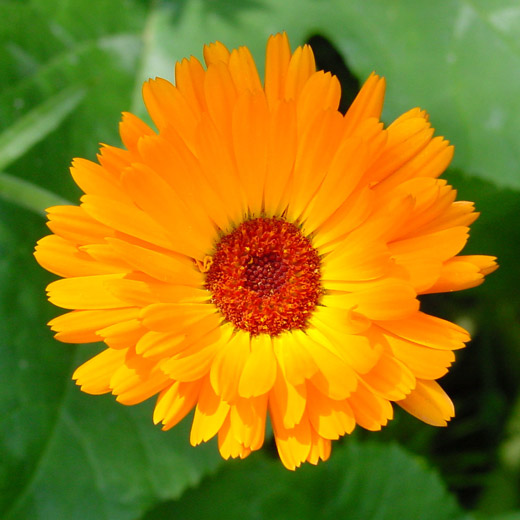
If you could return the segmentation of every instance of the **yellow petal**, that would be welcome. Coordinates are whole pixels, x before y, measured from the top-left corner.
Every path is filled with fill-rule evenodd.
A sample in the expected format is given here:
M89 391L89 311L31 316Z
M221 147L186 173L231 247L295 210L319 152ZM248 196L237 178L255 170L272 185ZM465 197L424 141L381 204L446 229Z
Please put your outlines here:
M222 426L225 420L228 415L230 406L216 395L212 388L208 377L203 380L194 416L190 436L190 443L194 446L207 441L213 437Z
M143 325L149 329L160 332L176 332L194 324L209 316L214 316L216 326L220 320L215 314L215 309L212 305L195 303L162 303L148 306L142 311L142 315Z
M463 348L465 342L470 340L469 334L461 327L455 324L442 319L419 312L407 319L392 321L379 322L379 326L402 338L433 348L453 350Z
M140 338L146 333L146 329L142 325L139 319L130 320L119 322L99 330L97 333L103 340L106 344L115 349L129 348L134 347Z
M227 343L223 345L215 357L212 364L210 374L210 380L215 393L221 397L221 399L230 403L234 402L238 396L238 387L241 376L250 353L250 340L249 335L239 330Z
M319 370L312 357L306 348L302 348L301 344L297 341L295 333L290 332L277 336L273 337L273 349L280 371L291 385L297 386L313 376Z
M158 396L154 411L153 418L154 424L163 423L163 430L170 429L183 419L192 409L196 405L200 390L201 382L191 382L187 383L179 382L175 382L162 390Z
M230 407L229 417L231 429L234 439L248 450L257 450L262 446L265 434L265 423L267 411L267 395L248 399L239 399Z
M129 308L94 310L76 310L55 318L48 323L52 330L57 333L55 338L61 341L73 343L86 343L99 341L100 337L97 335L97 331L104 328L117 323L133 319L139 317L139 309L133 307Z
M319 391L311 384L307 385L308 391L308 401L307 412L311 425L318 435L326 439L332 440L337 439L346 433L351 433L355 426L355 421L353 412L347 400L333 400Z
M269 399L270 413L275 414L282 423L285 428L294 428L301 420L307 404L307 394L306 385L303 383L297 386L292 385L279 371L276 380L275 384L269 394Z
M243 368L238 387L238 392L240 396L245 398L259 396L268 392L274 384L277 371L277 365L273 350L271 337L265 334L261 334L256 336L251 337L251 352Z
M112 274L108 275L100 275L69 278L58 280L48 285L47 289L49 301L57 306L69 309L87 310L88 309L108 309L125 307L129 306L126 302L115 296L110 289L111 282L122 279L123 274Z
M383 351L376 365L368 373L363 375L364 382L380 396L385 399L394 401L402 399L412 391L415 386L416 382L414 375L410 369L404 364L387 352Z
M428 381L418 380L416 387L405 399L397 402L404 410L428 424L435 426L446 426L448 421L455 415L454 407L452 401L436 381Z
M134 405L142 402L161 391L169 384L170 380L164 373L157 369L142 372L137 368L130 367L125 364L119 367L110 380L110 385L112 389L112 393L117 396L116 400L121 403L127 405Z
M497 266L495 257L481 255L459 256L451 259L444 263L441 269L439 277L433 286L432 286L423 293L432 293L456 291L478 286L484 281L484 276L495 270Z
M366 336L362 335L348 334L341 329L341 325L329 326L317 319L313 319L314 326L307 329L307 334L317 343L322 345L349 365L356 373L361 374L368 372L378 361L380 354L379 349L373 347Z
M219 451L223 459L236 458L240 458L242 459L248 456L252 450L244 446L236 437L235 432L232 427L230 416L229 414L218 432L218 441Z
M348 364L340 357L332 352L327 348L310 337L302 333L296 336L302 348L305 348L312 358L319 370L312 376L311 380L316 387L325 394L334 399L344 399L349 396L356 387L358 382L357 377L352 367Z
M395 279L390 278L358 285L360 290L347 294L330 295L327 300L329 306L348 310L352 309L372 320L393 320L411 315L417 312L419 308L419 303L416 298L416 294L412 287L405 282Z
M84 392L96 395L111 392L110 381L113 375L124 362L126 354L126 350L116 350L108 348L95 356L76 369L72 377Z
M348 402L354 414L357 423L364 428L371 431L379 431L381 427L387 424L388 420L393 419L393 410L389 401L377 395L360 379L357 390L349 397Z

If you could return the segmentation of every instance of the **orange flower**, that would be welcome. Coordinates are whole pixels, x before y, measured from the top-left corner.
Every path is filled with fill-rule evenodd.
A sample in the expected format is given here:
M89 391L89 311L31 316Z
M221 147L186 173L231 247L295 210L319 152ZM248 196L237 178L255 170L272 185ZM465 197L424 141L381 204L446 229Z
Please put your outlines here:
M37 243L36 258L43 267L64 278L48 286L49 301L71 311L50 322L58 340L75 343L102 341L109 347L77 369L73 377L85 392L93 394L113 393L122 404L133 405L158 394L153 420L169 430L195 408L190 441L194 446L217 435L222 457L244 457L263 446L266 416L271 420L280 457L287 469L329 458L332 440L352 431L356 424L377 431L393 417L392 401L427 423L442 427L454 414L452 402L437 383L470 336L461 327L421 312L417 295L471 288L497 267L492 256L458 256L468 238L468 227L477 217L471 202L455 202L455 191L439 176L449 164L454 149L441 137L434 137L426 112L413 108L384 129L380 121L385 81L372 73L345 116L338 112L341 91L337 78L316 69L310 46L298 47L292 54L285 33L268 40L264 86L247 47L229 52L220 42L204 47L205 69L195 57L176 64L176 86L160 78L144 84L144 100L157 131L126 112L119 130L127 150L103 145L97 163L76 158L70 172L84 193L80 206L61 206L48 209L51 234Z

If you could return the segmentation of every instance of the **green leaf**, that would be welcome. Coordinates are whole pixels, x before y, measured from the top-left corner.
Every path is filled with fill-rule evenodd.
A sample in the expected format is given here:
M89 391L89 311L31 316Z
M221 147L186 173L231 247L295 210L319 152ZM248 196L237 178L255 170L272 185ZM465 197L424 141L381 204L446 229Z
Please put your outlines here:
M80 86L71 86L51 97L20 118L17 122L0 134L0 170L4 169L24 154L36 143L41 140L58 127L61 123L78 105L85 96L87 90Z
M47 190L22 179L17 178L6 173L0 172L0 197L11 202L27 209L41 215L45 215L45 208L57 205L62 205L71 204L66 200L52 193Z
M45 136L11 163L11 176L75 201L79 194L66 169L75 155L94 159L100 142L120 145L117 127L121 110L145 111L140 96L141 82L149 76L163 76L173 81L174 61L193 54L201 58L203 44L218 39L229 46L248 45L262 71L268 34L287 29L293 47L320 33L333 42L361 81L374 69L387 77L386 122L417 104L428 110L435 128L457 145L455 164L462 171L461 196L475 201L482 212L469 245L478 253L499 254L501 268L476 294L493 303L496 299L516 301L518 243L518 192L494 186L519 188L516 138L520 130L518 14L517 0L449 0L445 2L309 0L177 0L78 0L70 3L60 0L0 1L0 67L4 80L0 86L0 121L8 129L57 95L84 85L89 94ZM187 424L163 434L151 425L150 405L126 408L107 397L83 396L69 379L80 360L75 348L52 340L45 324L57 311L46 302L43 289L50 278L30 258L34 242L46 233L42 219L9 204L0 204L0 421L0 516L12 519L28 518L135 518L159 501L177 497L220 463L214 446L193 449L187 444ZM212 505L227 496L226 513L241 494L253 501L239 500L245 511L257 507L275 519L284 504L304 520L312 510L319 518L322 495L329 516L348 506L365 513L353 491L329 485L352 477L368 509L368 495L385 492L396 499L397 514L429 501L442 503L439 515L460 514L436 477L394 447L395 459L388 458L387 449L355 446L337 450L331 462L317 467L304 467L293 475L261 455L224 466L220 488L216 479L208 479L200 491ZM510 309L512 315L499 324L491 321L490 330L506 330L518 340L518 332L512 325L518 311ZM387 462L410 492L398 494L399 479L382 480ZM196 508L194 491L186 496L186 507ZM361 452L368 463L363 471L356 458ZM93 349L80 345L81 361ZM373 496L372 507L384 507Z
M164 504L145 515L144 520L157 520L167 518L182 518L211 520L223 518L223 511L227 520L269 519L302 520L319 518L323 520L343 518L383 520L407 519L436 520L461 519L464 513L445 489L438 476L421 461L416 459L399 447L391 444L359 443L347 438L343 446L336 446L330 461L314 467L307 465L293 472L286 471L278 461L267 459L263 454L254 454L245 461L227 464L215 476L205 479L199 488L188 491L181 501Z
M516 512L513 512L497 515L482 517L482 520L520 520L520 511Z

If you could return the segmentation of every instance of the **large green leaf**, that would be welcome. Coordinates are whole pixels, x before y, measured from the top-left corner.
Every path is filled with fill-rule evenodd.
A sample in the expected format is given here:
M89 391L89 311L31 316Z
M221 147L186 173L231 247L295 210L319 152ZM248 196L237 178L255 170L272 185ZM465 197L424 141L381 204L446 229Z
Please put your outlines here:
M205 480L199 488L188 491L181 501L163 504L145 516L145 520L184 518L192 520L205 519L249 520L266 519L300 520L313 519L332 520L342 518L382 520L442 520L467 518L448 493L437 475L398 446L389 444L359 443L347 439L343 446L337 447L330 462L316 467L306 466L293 473L286 470L276 461L268 459L260 454L253 455L245 462L225 466L215 475Z
M33 145L45 137L56 128L63 120L79 103L86 93L85 89L78 86L72 86L51 97L20 119L11 127L0 134L0 171L28 151Z
M79 193L66 172L72 156L94 157L100 141L118 145L117 124L122 110L145 111L139 95L143 79L153 75L173 79L173 61L194 54L200 57L203 43L218 39L230 46L248 45L262 70L266 38L272 33L286 29L294 47L314 34L322 34L335 44L361 81L373 68L389 79L385 116L387 120L418 104L430 112L434 126L457 145L455 164L464 174L452 178L483 213L472 238L476 252L500 253L502 268L478 295L506 300L513 285L520 242L514 222L518 211L518 193L494 187L520 188L516 140L520 127L519 8L515 0L447 0L443 2L417 2L412 0L349 2L341 0L180 0L176 1L116 0L0 0L0 119L5 130L76 85L83 85L89 93L67 118L42 127L49 134L22 156L15 152L8 172L15 177L13 197L26 181L74 201ZM152 427L149 405L126 409L109 398L83 396L69 379L73 369L92 349L66 346L52 340L45 324L54 312L44 299L44 286L50 279L31 259L32 244L45 233L42 220L10 204L0 202L0 516L13 519L32 518L133 518L158 501L176 497L218 464L215 447L190 449L185 426L164 434ZM354 459L361 447L353 446L318 468L305 467L294 475L261 458L228 465L222 474L228 486L238 486L258 469L258 485L275 494L272 502L265 502L268 512L285 497L301 496L303 501L290 506L304 515L321 501L316 494L311 502L298 487L308 491L330 475L346 478L341 465ZM330 514L337 508L356 506L353 493L324 485L319 490L331 497ZM367 458L376 472L375 452L390 463L409 458L396 449L368 448ZM390 483L375 479L370 493L395 492ZM445 497L436 477L430 477L435 497ZM412 473L420 483L425 475L414 463ZM513 311L500 329L512 331ZM446 515L459 513L448 497ZM411 479L406 481L426 500L421 487ZM214 481L209 482L215 494L219 491ZM385 507L378 498L372 507Z

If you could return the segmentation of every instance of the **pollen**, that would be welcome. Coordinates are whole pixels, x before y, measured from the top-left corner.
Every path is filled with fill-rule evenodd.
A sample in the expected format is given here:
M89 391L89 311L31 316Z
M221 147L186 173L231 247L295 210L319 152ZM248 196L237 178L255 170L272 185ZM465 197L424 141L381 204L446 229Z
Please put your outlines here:
M262 217L245 221L229 234L222 236L216 247L206 278L206 287L212 294L213 302L224 317L238 329L246 331L252 335L263 334L277 335L285 331L305 329L309 318L316 307L323 292L320 281L320 257L312 245L310 239L303 234L298 226L279 217L266 218Z

